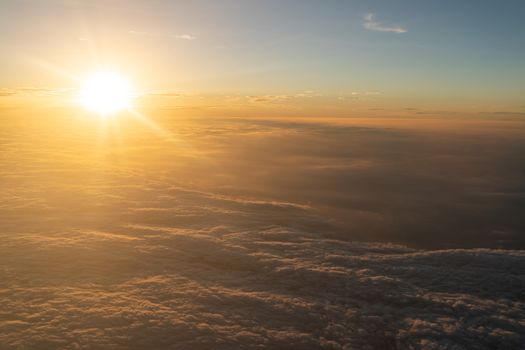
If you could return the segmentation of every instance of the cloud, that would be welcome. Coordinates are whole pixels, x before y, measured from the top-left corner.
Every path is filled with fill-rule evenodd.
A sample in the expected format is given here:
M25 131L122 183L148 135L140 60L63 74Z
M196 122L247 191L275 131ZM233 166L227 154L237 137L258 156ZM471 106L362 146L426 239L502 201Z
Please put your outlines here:
M386 25L383 23L375 19L375 15L373 13L369 13L364 16L364 21L363 25L366 29L374 31L386 32L399 33L405 33L409 31L404 27L397 25Z
M152 91L147 93L147 95L152 96L170 97L177 98L188 96L189 95L178 92L167 90L163 90L165 91Z
M188 34L181 34L173 36L177 39L186 40L195 40L196 38L195 36Z
M308 98L320 97L324 96L320 93L316 91L312 90L306 90L295 94L294 97L299 98Z
M64 94L69 92L73 90L72 88L59 88L37 87L17 87L13 88L0 88L0 97L3 96L28 95L37 96L48 96Z
M307 90L293 94L271 95L250 95L246 97L249 102L272 103L279 103L290 102L294 100L301 99L306 99L322 97L323 95L315 91L311 90Z
M159 33L144 31L129 30L127 34L133 35L142 36L161 37L172 38L180 40L186 40L190 41L198 39L197 38L197 37L193 35L185 33L186 34L177 34Z
M5 190L0 193L0 300L0 349L145 349L463 349L520 348L525 341L524 252L498 249L443 249L448 246L498 245L502 241L516 239L523 230L523 137L499 136L493 123L489 134L465 136L459 128L451 132L405 130L386 126L336 125L315 121L244 118L187 118L159 113L158 120L190 145L177 147L132 124L132 119L120 124L116 139L101 137L98 123L81 122L53 111L49 114L2 116L0 176ZM426 243L436 250L415 248ZM355 238L382 242L355 242ZM412 247L396 244L391 241L409 243Z
M249 102L260 103L282 103L288 101L292 98L292 95L248 95L250 96L246 96L246 97Z
M18 91L14 89L2 88L0 90L0 97L11 96L18 94Z
M370 100L374 99L375 96L379 96L383 94L382 93L378 91L354 91L347 95L341 95L337 97L337 100L341 101L352 100Z
M350 344L359 349L461 348L463 343L481 349L490 349L496 344L502 348L518 348L523 342L525 308L521 296L525 281L521 273L525 267L525 254L519 251L477 250L422 251L391 244L358 243L326 238L317 232L297 226L297 221L315 221L307 212L286 206L252 206L218 198L210 204L208 195L177 189L168 192L177 203L176 210L161 217L144 216L150 223L123 227L108 223L104 231L81 230L53 230L2 236L0 248L3 269L0 344L3 348L64 348L73 343L78 347L107 349L180 348L196 349L225 348L253 348L342 349ZM155 206L166 204L151 187L138 187L135 194L143 194L143 203ZM187 218L191 212L195 220L184 224L180 216ZM268 226L269 220L286 220L281 224ZM224 211L206 211L205 208L220 208Z
M150 33L151 32L143 31L129 30L128 33L132 35L155 35Z
M352 94L350 95L355 96L372 96L381 95L381 92L375 91L355 91L350 93Z

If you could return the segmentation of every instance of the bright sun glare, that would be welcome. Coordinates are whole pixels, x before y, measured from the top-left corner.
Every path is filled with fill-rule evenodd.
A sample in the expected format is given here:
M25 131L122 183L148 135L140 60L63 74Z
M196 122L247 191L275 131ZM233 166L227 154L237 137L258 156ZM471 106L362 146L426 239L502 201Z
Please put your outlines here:
M85 81L80 91L79 97L79 101L84 107L97 113L102 116L106 116L131 107L132 100L134 96L132 87L128 80L122 76L114 72L108 71L99 71L88 77Z

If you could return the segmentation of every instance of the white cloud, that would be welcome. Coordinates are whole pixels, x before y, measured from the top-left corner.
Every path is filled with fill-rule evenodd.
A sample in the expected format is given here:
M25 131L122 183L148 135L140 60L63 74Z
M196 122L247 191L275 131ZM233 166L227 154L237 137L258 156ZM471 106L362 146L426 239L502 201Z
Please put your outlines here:
M375 91L355 91L351 93L351 95L356 96L366 96L377 95L381 95L381 92Z
M288 101L293 97L290 95L249 95L251 96L246 96L249 102L268 103L280 103Z
M128 33L132 35L152 35L149 32L145 31L141 31L129 30Z
M196 38L195 36L188 34L181 34L173 36L177 39L186 40L195 40Z
M146 31L142 31L130 30L129 29L128 34L132 35L147 36L173 38L181 40L189 40L189 41L197 39L197 37L193 35L185 33L186 34L181 34L159 33L154 33Z
M34 87L28 86L26 87L4 88L0 88L0 96L28 95L39 96L45 96L66 94L72 91L74 89L65 87L60 88Z
M369 13L364 16L364 20L363 25L366 29L374 31L388 32L397 33L405 33L409 31L406 28L398 25L387 25L375 19L375 15L373 13Z

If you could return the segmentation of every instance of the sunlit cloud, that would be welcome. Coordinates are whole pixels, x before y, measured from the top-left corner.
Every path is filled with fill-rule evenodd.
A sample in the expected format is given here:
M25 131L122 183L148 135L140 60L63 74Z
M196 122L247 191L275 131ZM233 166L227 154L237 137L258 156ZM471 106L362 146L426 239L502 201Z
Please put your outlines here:
M13 96L17 95L22 96L26 95L35 96L48 96L65 94L70 92L74 89L70 88L58 88L36 87L16 87L12 88L0 88L0 96Z
M0 97L5 96L12 96L17 94L17 92L16 91L12 89L3 88L1 89L0 90Z
M188 34L181 34L173 36L177 39L186 40L195 40L196 38L195 36Z
M383 93L379 91L353 91L346 95L341 95L337 98L339 101L352 100L372 100L377 97L378 97L384 94Z
M306 98L321 97L322 95L322 94L316 91L312 90L305 90L305 91L295 94L294 97L301 98Z
M264 102L275 103L289 101L295 99L313 98L318 97L322 97L322 94L312 90L306 90L301 92L293 94L269 95L254 95L246 96L249 102Z
M249 95L251 96L246 96L246 97L249 102L260 103L277 103L287 101L289 100L293 97L289 95Z
M130 30L129 29L128 34L132 35L143 36L162 37L178 39L179 40L186 40L191 41L197 39L197 37L188 33L180 34L159 33L144 31L134 30Z
M350 94L353 96L368 96L377 95L381 95L381 92L375 91L355 91Z
M147 93L147 95L151 96L170 97L177 98L186 96L187 95L178 92L164 91L155 91Z
M369 13L364 16L364 20L363 25L366 29L374 31L386 32L399 33L405 33L409 31L406 28L398 25L388 25L381 22L375 19L375 15L373 13Z
M197 39L196 35L192 35L187 33L180 34L160 33L150 32L142 30L130 30L129 29L128 34L132 35L143 36L147 36L165 38L171 38L181 40L187 40L189 41Z
M150 35L152 34L146 31L142 31L130 30L129 29L128 34L135 35Z
M9 188L2 192L0 213L11 225L2 225L1 257L6 277L1 292L5 317L1 339L20 348L35 349L46 339L50 348L60 348L66 341L109 348L142 346L146 348L213 348L217 342L217 328L231 349L247 347L324 349L327 337L334 337L328 346L342 350L349 343L360 349L383 349L390 344L417 349L429 343L442 350L461 343L481 350L497 343L508 349L518 349L522 343L522 280L518 274L525 268L524 251L478 249L420 250L385 242L403 240L458 239L458 230L476 231L476 245L485 237L512 238L508 224L521 225L519 193L508 190L523 183L519 161L509 158L507 166L500 163L517 144L504 144L500 138L481 136L475 138L449 133L418 133L381 126L376 128L271 119L216 118L179 120L156 133L139 131L126 135L123 121L113 120L96 144L85 123L59 132L51 114L45 122L20 128L15 120L4 125L0 140L3 159L0 175ZM349 229L337 230L338 221L319 214L319 207L343 210ZM385 243L350 242L352 237L361 232L375 239L382 228ZM163 134L173 129L175 142L167 142ZM491 233L479 229L491 222L496 225ZM237 184L237 191L223 191L231 183ZM458 223L457 215L475 226ZM22 137L13 129L37 137ZM327 293L337 296L327 305ZM136 114L147 125L153 121ZM111 323L117 327L94 327ZM480 323L486 336L480 337ZM489 159L480 161L480 152ZM96 157L89 156L95 146Z

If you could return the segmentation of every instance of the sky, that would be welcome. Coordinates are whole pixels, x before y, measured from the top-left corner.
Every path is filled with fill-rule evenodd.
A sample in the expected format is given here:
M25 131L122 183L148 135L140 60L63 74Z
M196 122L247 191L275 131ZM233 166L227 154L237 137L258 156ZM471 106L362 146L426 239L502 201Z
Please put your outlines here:
M446 107L450 109L474 106L479 110L496 106L506 111L524 112L525 73L522 63L525 59L524 22L525 4L521 1L485 1L467 2L447 1L249 1L244 0L210 1L85 1L62 0L41 1L15 0L0 3L1 87L8 90L23 87L55 88L76 87L78 79L99 67L109 67L125 72L146 92L163 91L184 94L230 94L276 96L293 96L306 92L326 97L379 100L378 105Z

